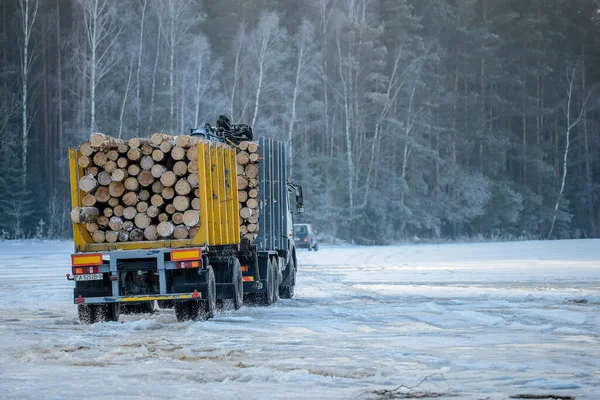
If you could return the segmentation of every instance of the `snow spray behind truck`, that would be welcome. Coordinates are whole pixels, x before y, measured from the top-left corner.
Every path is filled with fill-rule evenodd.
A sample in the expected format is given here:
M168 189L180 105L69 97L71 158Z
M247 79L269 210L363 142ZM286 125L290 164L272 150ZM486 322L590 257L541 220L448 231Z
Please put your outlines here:
M75 283L74 298L82 324L118 319L121 311L152 312L156 300L161 307L173 307L178 321L208 319L214 315L217 301L230 300L237 310L246 300L269 306L280 298L293 298L297 270L296 253L293 238L293 213L304 212L302 188L287 180L285 144L265 137L251 143L207 125L207 129L195 130L191 136L153 135L151 140L137 138L126 141L95 133L78 150L70 149L70 174L75 252L72 256L72 274L66 276Z

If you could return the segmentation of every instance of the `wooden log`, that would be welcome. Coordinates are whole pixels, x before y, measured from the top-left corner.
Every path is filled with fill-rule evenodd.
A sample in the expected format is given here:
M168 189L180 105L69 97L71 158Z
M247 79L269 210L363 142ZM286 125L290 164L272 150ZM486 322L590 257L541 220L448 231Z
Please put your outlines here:
M248 233L242 236L245 238L246 238L252 242L256 239L257 235L256 233Z
M238 146L239 150L244 151L246 151L248 148L249 142L247 141L241 141Z
M250 161L250 162L255 163L257 163L259 161L260 157L258 153L252 153L249 155Z
M182 176L186 175L188 171L188 166L186 162L184 161L179 161L174 164L172 170L176 175L181 177Z
M158 235L163 238L168 238L172 236L175 228L173 224L172 223L167 221L168 222L162 222L158 224L157 229Z
M129 165L127 169L129 175L132 176L136 176L140 173L141 169L138 164L131 164L133 165Z
M153 152L156 148L155 146L149 143L148 143L141 145L141 151L143 155L151 156Z
M144 213L148 211L149 206L147 202L143 201L139 201L136 205L136 210L139 212Z
M245 166L246 165L250 162L249 155L247 152L243 151L242 151L238 153L236 157L237 163L238 163Z
M141 186L145 188L150 186L155 180L152 174L149 170L143 170L138 174L137 178Z
M117 167L120 168L124 169L128 167L129 163L129 159L125 157L119 157L116 162L117 162Z
M151 205L147 208L146 213L147 215L152 218L156 218L160 213L160 209L158 207Z
M128 206L135 206L138 202L138 196L136 192L131 191L126 193L122 196L122 201L123 205Z
M118 231L122 229L123 225L123 219L120 217L114 216L110 218L109 223L109 227L114 231Z
M122 169L116 169L112 172L111 177L114 182L121 182L128 178L128 174L126 170Z
M106 162L103 167L104 171L105 171L111 174L117 169L117 165L116 162L110 160Z
M99 228L97 223L86 223L85 225L88 232L88 233L93 234L94 232L98 231Z
M127 219L128 220L133 220L138 214L138 213L135 207L131 206L124 208L123 213L123 218Z
M109 207L105 207L103 211L103 215L108 218L111 218L113 215L113 209Z
M258 181L258 179L249 179L248 182L248 187L251 188L257 188L259 184Z
M246 225L244 224L240 226L240 233L243 235L249 232L248 231L248 230Z
M240 210L239 214L241 218L246 219L252 216L253 215L253 211L251 208L245 207Z
M149 200L150 196L150 192L147 190L140 190L138 194L138 196L139 200L144 201L145 201Z
M248 180L243 176L241 175L237 175L238 190L243 190L247 188L248 188L249 184Z
M186 226L190 227L195 226L199 224L199 212L196 210L188 210L184 212L183 217L183 222Z
M170 187L174 186L177 181L177 176L171 171L167 171L161 176L160 180L163 184L166 187Z
M93 157L93 161L96 166L101 167L105 165L108 160L107 154L103 152L96 152Z
M198 227L193 227L189 229L188 234L188 238L193 239L196 235L198 233L199 229Z
M174 140L171 140L167 141L163 141L160 145L160 149L163 153L167 154L171 153L170 152L174 146Z
M133 242L135 242L142 241L144 238L144 231L138 228L133 228L129 234L129 240Z
M123 242L125 242L129 241L130 237L130 236L129 232L125 230L122 230L118 232L118 241Z
M91 192L98 187L98 182L94 177L90 175L86 175L86 176L81 177L79 181L79 188L83 191L87 193Z
M195 161L190 161L187 166L189 174L190 173L198 173L198 162L197 160Z
M94 166L87 168L87 170L86 171L87 175L91 175L95 177L99 174L99 167Z
M247 201L248 197L248 192L244 190L238 190L238 202L243 203L244 203Z
M151 197L151 199L150 201L152 205L156 207L160 207L163 206L164 202L164 201L163 197L159 194L155 194Z
M163 152L159 149L155 149L152 153L152 158L155 162L159 162L163 161L165 157L165 153Z
M241 164L237 163L236 164L236 174L239 175L244 175L245 170L245 166Z
M160 194L164 188L164 186L160 180L158 180L154 182L151 187L153 193Z
M173 205L177 211L183 212L184 211L188 210L190 206L190 203L188 197L180 195L181 196L176 196L173 200Z
M258 228L259 227L255 224L249 223L251 224L247 224L247 226L248 232L253 233L257 232Z
M198 160L198 152L196 147L195 146L189 148L186 153L187 159L191 161L195 161Z
M189 194L192 190L192 188L185 178L180 178L177 182L175 186L175 190L178 195L185 195Z
M253 209L258 208L259 203L257 199L255 198L251 198L247 200L246 204L248 208L252 208Z
M247 222L250 223L254 224L258 224L259 219L258 216L254 216L254 215L252 216L248 218L247 217Z
M152 166L151 171L152 176L157 179L160 179L162 176L167 170L165 166L158 164L156 164Z
M133 222L131 220L127 220L123 222L123 226L122 229L128 232L132 231L134 228L135 227Z
M169 220L170 218L168 214L166 213L162 213L158 215L158 221L161 222L165 222Z
M171 203L170 203L165 206L165 210L167 213L172 215L173 214L177 211L176 207Z
M183 213L177 212L173 214L171 218L174 224L179 225L183 223L184 219Z
M191 205L192 209L197 210L201 209L200 208L200 199L198 198L193 198L191 202Z
M119 144L125 143L125 141L100 133L93 133L90 138L89 142L92 148L103 150L117 149Z
M105 233L99 229L92 234L92 238L95 243L104 243L105 241Z
M140 167L144 170L151 170L154 165L154 160L151 155L146 155L142 157L140 161Z
M248 152L251 153L258 153L259 148L258 143L254 142L249 142L248 148Z
M106 171L100 171L98 175L98 181L100 185L104 186L108 186L112 181L112 174Z
M151 137L151 143L158 146L159 145L164 141L168 141L173 140L173 136L163 133L154 133Z
M90 207L95 205L96 204L96 200L95 196L89 193L83 197L81 201L84 206L86 207Z
M118 205L114 207L113 210L114 215L121 217L123 216L124 212L124 208L122 205Z
M187 226L183 225L178 225L180 226L176 226L173 232L173 236L175 239L179 239L179 240L188 238L188 232L189 228Z
M98 217L98 220L96 221L99 227L99 228L103 229L108 227L109 220L110 219L106 217L102 215L103 216Z
M186 179L192 188L196 188L199 187L199 175L196 173L192 173L187 176Z
M118 143L117 147L117 151L122 155L127 153L129 149L129 147L127 143L125 142L121 142L123 143Z
M112 197L121 197L125 192L125 187L123 183L121 182L111 182L108 187L109 188L109 192Z
M152 221L150 217L145 213L139 213L135 216L134 220L135 226L141 229L144 229L150 225Z
M248 164L245 169L245 173L246 177L253 179L253 178L257 178L259 173L258 167L254 164Z
M79 166L83 168L87 168L91 166L92 164L92 158L88 156L82 155L77 160Z
M152 241L157 240L158 236L157 230L157 226L155 225L150 225L144 229L144 237L148 240Z
M184 148L189 146L190 144L191 137L188 135L180 135L175 138L175 140L176 146Z
M95 207L77 207L72 210L70 214L72 222L78 224L82 224L95 222L99 219L100 215L100 210Z
M127 158L132 161L139 161L142 155L141 150L137 148L130 148L128 152L127 153Z
M97 150L93 148L89 142L85 142L79 146L79 150L82 155L88 157L93 156L93 155L96 151Z
M116 243L118 240L118 232L114 231L107 231L105 234L106 242L111 243Z
M178 146L176 146L172 148L171 152L171 156L174 160L179 161L184 159L186 155L186 149L183 148Z
M248 196L251 198L258 198L259 192L258 193L258 189L255 188L248 190Z
M147 144L151 144L151 143L150 139L144 138L131 138L128 143L131 148L140 148L142 145Z
M125 188L130 191L135 191L139 190L139 182L136 177L127 177L129 178L125 179L124 184Z
M197 187L194 191L194 196L199 198L200 196L200 189L198 188Z
M117 150L111 150L107 152L107 154L108 160L116 162L118 160L119 156L119 154Z
M175 195L175 191L173 187L164 187L162 191L161 192L161 196L166 200L171 200Z
M95 198L98 203L105 203L110 202L111 198L109 190L110 189L106 186L100 186L96 191L94 195Z

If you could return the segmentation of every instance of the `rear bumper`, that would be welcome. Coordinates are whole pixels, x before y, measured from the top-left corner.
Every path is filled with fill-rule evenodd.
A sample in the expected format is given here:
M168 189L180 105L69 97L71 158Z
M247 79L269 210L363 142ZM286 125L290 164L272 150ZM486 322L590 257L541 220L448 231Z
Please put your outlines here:
M74 300L74 304L93 304L116 303L132 303L149 301L160 300L169 300L173 301L186 300L198 300L203 298L201 291L194 293L185 293L162 295L149 295L127 296L114 296L78 298Z
M313 246L310 242L306 242L296 241L295 243L295 247L298 248L308 248Z

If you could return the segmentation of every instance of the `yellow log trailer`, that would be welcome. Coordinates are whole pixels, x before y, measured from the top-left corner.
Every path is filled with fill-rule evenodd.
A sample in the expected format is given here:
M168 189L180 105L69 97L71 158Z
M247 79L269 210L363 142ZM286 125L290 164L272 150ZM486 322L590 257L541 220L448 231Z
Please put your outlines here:
M280 297L293 298L297 266L293 235L293 212L303 212L302 188L287 180L285 145L281 142L261 137L259 141L259 235L253 242L241 238L236 167L236 148L228 142L206 138L196 145L200 189L193 195L200 201L198 233L192 238L180 240L171 239L165 240L105 243L95 243L84 224L73 223L75 253L71 256L72 270L66 277L75 282L74 297L82 324L118 319L123 307L130 312L153 312L157 300L160 307L173 307L179 321L205 319L214 316L217 301L231 300L236 309L248 301L270 305ZM84 194L77 184L85 171L78 164L79 150L69 149L72 207L81 207Z

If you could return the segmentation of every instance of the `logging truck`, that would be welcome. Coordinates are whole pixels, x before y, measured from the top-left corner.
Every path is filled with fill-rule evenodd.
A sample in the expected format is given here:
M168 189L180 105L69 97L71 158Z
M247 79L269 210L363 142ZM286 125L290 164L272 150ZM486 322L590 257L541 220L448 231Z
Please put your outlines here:
M174 136L161 133L148 138L137 138L126 141L97 133L77 149L69 149L74 247L68 279L74 282L74 299L81 323L87 324L102 321L117 321L122 312L153 312L156 304L162 308L174 308L177 321L202 320L213 317L220 303L228 303L238 310L244 303L269 305L281 298L293 298L296 280L297 262L293 236L293 214L304 212L302 188L287 179L285 144L265 137L253 142L242 137L235 140L220 134L198 136L193 134Z

